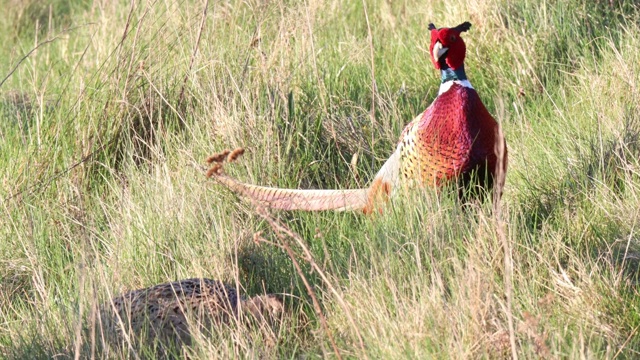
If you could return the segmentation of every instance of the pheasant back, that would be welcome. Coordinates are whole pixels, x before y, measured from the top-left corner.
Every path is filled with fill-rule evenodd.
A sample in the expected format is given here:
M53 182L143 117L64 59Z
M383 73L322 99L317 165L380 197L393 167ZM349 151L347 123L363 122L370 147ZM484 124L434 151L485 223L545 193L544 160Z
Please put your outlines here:
M138 335L143 334L150 340L159 340L163 342L177 344L189 344L191 340L190 328L197 325L202 325L206 328L214 324L231 324L232 319L237 319L241 309L257 319L263 318L263 314L270 315L277 315L283 311L282 301L273 295L269 294L246 299L240 296L234 287L215 280L203 278L193 278L159 284L146 288L127 292L113 299L102 307L102 318L105 322L108 330L119 338L125 333Z

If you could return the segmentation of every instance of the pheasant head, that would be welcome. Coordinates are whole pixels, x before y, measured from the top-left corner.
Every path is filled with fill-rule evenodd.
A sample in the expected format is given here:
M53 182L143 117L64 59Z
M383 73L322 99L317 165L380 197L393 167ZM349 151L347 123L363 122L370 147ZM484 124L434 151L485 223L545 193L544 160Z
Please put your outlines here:
M464 42L460 35L470 29L471 25L469 22L465 22L453 28L436 28L434 24L430 23L428 28L431 33L430 56L435 67L440 70L446 70L450 69L455 71L463 68L466 51L466 47Z

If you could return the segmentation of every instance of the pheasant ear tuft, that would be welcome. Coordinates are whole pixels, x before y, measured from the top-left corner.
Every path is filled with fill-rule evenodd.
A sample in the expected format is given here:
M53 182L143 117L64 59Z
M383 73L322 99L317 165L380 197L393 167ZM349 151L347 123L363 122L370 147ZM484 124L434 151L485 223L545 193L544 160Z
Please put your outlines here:
M460 31L460 32L464 32L468 31L471 27L472 25L471 23L467 21L455 27L454 29Z
M429 23L428 28L428 30L435 30L437 29L435 25L433 23Z

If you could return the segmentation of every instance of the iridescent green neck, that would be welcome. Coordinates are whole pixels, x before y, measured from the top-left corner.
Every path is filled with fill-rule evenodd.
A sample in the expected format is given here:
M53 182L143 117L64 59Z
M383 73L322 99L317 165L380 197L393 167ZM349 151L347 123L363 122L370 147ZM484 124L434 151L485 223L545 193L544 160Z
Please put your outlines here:
M450 68L442 69L441 72L441 83L445 83L449 81L456 80L467 80L466 74L464 70L464 65L461 65L460 67L455 70L454 70Z

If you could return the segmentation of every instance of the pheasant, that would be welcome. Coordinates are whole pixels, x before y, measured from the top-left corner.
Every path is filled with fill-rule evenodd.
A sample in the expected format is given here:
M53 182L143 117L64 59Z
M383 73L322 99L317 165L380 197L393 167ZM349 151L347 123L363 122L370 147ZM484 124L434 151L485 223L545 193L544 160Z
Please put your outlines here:
M208 279L193 278L173 282L165 283L142 289L131 291L113 299L102 307L102 319L107 323L109 328L120 334L123 329L128 332L139 333L145 331L149 339L158 339L164 342L168 341L180 344L189 344L191 339L188 323L189 316L196 320L193 324L227 323L238 316L240 309L260 321L272 316L276 316L282 313L284 309L282 301L274 295L269 294L246 299L238 296L236 289L219 281Z
M490 191L495 183L499 197L503 187L507 164L506 143L498 124L485 107L467 78L464 67L466 46L460 34L469 30L471 25L468 21L451 28L436 28L433 24L429 24L431 39L429 55L433 64L441 73L441 83L437 97L425 111L413 119L404 129L395 150L376 175L369 188L344 190L303 190L270 188L242 183L222 173L221 168L224 155L209 159L217 162L208 174L237 193L273 208L289 210L361 210L368 213L375 209L379 200L389 198L403 185L418 185L438 188L451 180L457 180L461 185L461 197L466 197L470 188L480 187Z

